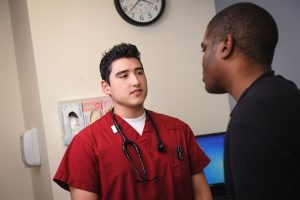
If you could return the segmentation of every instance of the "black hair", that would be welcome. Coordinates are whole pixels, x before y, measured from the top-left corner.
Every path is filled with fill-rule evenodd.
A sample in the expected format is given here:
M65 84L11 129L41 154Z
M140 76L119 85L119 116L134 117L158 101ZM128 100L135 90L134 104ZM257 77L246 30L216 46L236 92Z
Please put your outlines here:
M111 72L111 66L112 62L120 58L137 58L142 65L140 58L140 53L135 45L127 43L122 43L116 45L108 51L104 52L100 64L100 72L102 80L105 80L110 85L109 76Z
M208 24L206 36L211 39L212 39L213 43L222 41L226 35L232 35L234 43L234 48L238 49L241 54L247 59L261 64L267 68L271 68L271 65L276 45L278 41L278 31L276 23L272 16L264 9L252 3L238 3L232 5L228 7L216 14Z

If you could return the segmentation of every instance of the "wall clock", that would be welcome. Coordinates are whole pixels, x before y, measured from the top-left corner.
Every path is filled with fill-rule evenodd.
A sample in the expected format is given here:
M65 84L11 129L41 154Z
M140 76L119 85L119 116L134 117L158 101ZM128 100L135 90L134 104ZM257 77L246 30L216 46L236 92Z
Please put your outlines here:
M134 25L139 26L145 26L150 24L156 21L162 14L164 10L165 4L165 0L114 0L115 6L120 16L127 22Z

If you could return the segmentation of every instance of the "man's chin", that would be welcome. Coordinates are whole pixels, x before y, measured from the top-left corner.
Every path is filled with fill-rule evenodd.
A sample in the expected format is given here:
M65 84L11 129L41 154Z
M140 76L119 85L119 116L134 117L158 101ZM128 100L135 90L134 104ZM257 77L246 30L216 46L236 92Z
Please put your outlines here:
M144 100L139 100L141 101L135 101L130 103L131 106L134 107L143 107L144 103Z
M208 87L206 86L205 88L208 93L213 94L224 94L228 92L223 89L218 88L214 88Z

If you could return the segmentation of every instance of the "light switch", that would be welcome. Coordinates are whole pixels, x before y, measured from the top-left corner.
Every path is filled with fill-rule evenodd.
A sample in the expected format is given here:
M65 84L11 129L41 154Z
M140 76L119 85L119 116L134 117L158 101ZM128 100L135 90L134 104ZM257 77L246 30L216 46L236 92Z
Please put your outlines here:
M24 132L21 136L21 144L22 158L25 166L28 167L37 167L41 165L40 154L39 150L38 137L37 129L35 128L34 128Z

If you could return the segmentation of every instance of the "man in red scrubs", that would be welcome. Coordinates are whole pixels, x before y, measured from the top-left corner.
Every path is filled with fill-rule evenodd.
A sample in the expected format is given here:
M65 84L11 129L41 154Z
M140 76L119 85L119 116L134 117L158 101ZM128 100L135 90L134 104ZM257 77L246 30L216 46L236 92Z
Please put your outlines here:
M102 91L112 98L114 108L103 117L87 127L74 137L67 149L54 178L55 182L65 189L70 191L72 200L119 200L123 199L134 200L169 200L190 200L194 199L211 200L211 193L202 169L209 163L209 159L199 147L189 126L185 123L178 119L151 111L145 109L143 104L147 95L147 81L138 49L134 45L123 43L115 46L103 55L100 65Z

